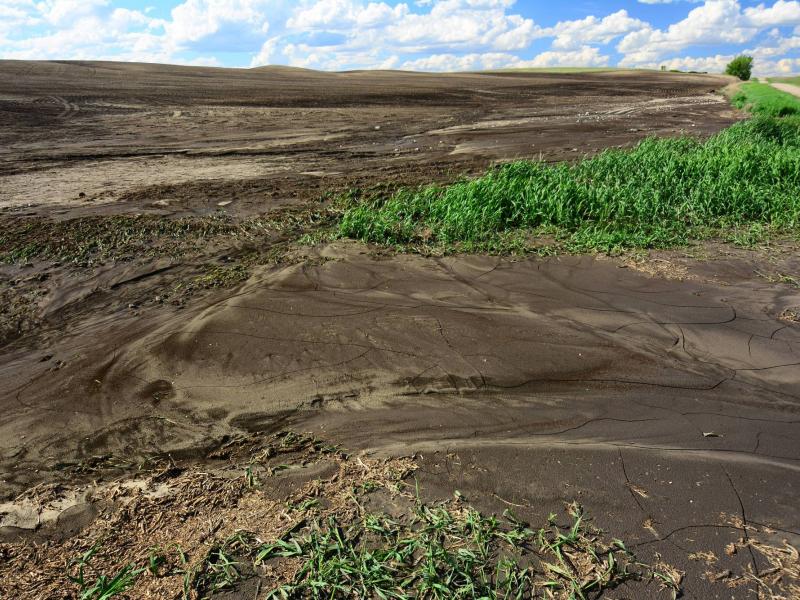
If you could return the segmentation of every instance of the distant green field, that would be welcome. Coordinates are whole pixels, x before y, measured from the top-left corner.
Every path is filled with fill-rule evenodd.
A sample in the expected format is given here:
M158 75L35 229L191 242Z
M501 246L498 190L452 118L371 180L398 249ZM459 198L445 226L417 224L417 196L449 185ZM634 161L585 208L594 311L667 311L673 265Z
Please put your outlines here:
M633 70L635 69L624 69L612 67L553 67L551 68L509 68L489 70L484 72L518 72L568 74L579 73L593 73L619 71Z
M795 77L775 78L769 78L769 82L786 83L795 85L800 86L800 76L793 76Z
M696 71L687 71L675 70L663 71L660 69L636 68L614 67L545 67L541 68L508 68L489 70L483 72L490 73L518 72L525 73L538 73L569 74L592 73L615 72L667 72L672 73L695 74L701 73Z

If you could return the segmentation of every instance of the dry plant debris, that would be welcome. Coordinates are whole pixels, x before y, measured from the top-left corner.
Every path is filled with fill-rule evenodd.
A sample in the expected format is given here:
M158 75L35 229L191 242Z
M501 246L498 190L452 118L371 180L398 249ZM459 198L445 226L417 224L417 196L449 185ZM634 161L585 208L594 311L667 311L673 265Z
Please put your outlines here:
M207 598L250 582L259 598L590 598L630 580L655 582L662 593L674 597L678 594L681 574L668 565L651 566L637 560L621 540L606 537L574 502L561 517L552 514L544 528L532 529L508 511L501 517L481 515L457 493L448 502L424 503L409 478L417 468L413 458L376 459L352 456L307 435L284 433L267 438L255 435L234 440L216 450L210 458L224 460L225 468L167 463L138 481L129 477L95 489L88 495L99 515L76 536L39 543L24 541L0 544L0 597L96 600L114 598ZM26 501L50 502L65 489L43 485L25 496ZM308 480L305 471L324 474Z
M630 255L622 262L622 266L645 274L651 277L677 281L696 280L696 276L690 273L686 265L673 261L648 256Z
M769 528L745 523L741 517L722 514L722 519L725 524L747 532L737 542L729 543L725 548L726 555L733 556L744 551L751 551L760 564L768 564L767 568L756 573L752 564L748 564L742 573L737 573L727 570L706 573L706 578L711 581L724 583L730 588L736 588L748 584L754 583L758 592L758 596L772 600L792 600L800 598L800 552L785 539L778 545L760 540L761 536L774 538L776 532Z

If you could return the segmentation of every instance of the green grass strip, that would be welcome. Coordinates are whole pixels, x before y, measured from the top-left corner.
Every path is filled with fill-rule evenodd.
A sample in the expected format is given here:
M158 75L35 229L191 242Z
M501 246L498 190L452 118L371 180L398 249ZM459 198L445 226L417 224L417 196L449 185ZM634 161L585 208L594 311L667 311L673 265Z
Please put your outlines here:
M733 104L739 108L747 110L755 115L778 117L794 115L800 115L800 98L779 90L766 83L751 82L742 84L732 99Z
M644 140L632 150L610 150L572 165L524 161L501 165L481 177L444 186L433 185L416 189L402 189L389 197L352 203L345 211L339 228L342 235L372 242L395 244L462 245L465 249L488 243L510 233L553 232L569 250L610 250L628 247L668 247L686 243L689 239L707 237L713 231L745 228L796 231L800 215L800 117L778 118L759 116L735 125L704 142L690 137Z

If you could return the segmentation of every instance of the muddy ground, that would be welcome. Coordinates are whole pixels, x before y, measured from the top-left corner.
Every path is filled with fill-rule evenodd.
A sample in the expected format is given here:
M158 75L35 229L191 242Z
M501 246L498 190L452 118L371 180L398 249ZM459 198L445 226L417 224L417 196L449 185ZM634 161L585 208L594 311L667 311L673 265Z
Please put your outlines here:
M46 211L48 216L109 212L153 211L159 214L204 214L217 210L221 201L227 213L250 214L305 199L317 199L326 192L374 182L427 182L482 170L493 161L542 156L549 160L566 159L612 146L629 144L648 135L716 131L736 118L722 98L714 93L729 82L722 78L625 72L573 75L507 73L491 75L432 75L385 72L324 73L286 68L235 70L95 63L37 63L4 61L0 66L0 154L1 208L26 207L31 212Z
M213 471L209 456L236 436L302 430L371 458L414 456L419 484L429 498L451 497L456 489L483 511L500 513L509 506L536 523L576 499L608 530L650 561L663 559L684 572L683 594L696 598L744 598L793 593L789 574L776 583L774 566L748 544L751 539L780 548L800 542L800 281L797 249L788 243L747 250L715 243L648 255L613 257L412 256L344 241L315 244L313 236L335 219L335 194L355 188L371 191L456 178L517 157L567 161L609 147L631 145L646 135L710 134L741 118L717 92L729 82L712 76L648 73L422 75L390 72L326 74L290 69L229 70L94 63L0 63L0 237L3 346L0 350L0 484L3 540L69 538L95 514L81 489L134 475L144 464L167 457ZM52 485L71 500L31 509L31 486ZM626 590L610 597L652 597L652 592Z

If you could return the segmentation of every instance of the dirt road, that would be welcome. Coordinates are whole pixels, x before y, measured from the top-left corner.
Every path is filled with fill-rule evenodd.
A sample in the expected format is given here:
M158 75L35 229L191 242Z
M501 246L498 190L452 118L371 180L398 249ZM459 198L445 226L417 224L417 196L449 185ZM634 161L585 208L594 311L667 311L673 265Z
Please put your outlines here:
M781 91L791 94L795 96L800 97L800 87L792 84L778 83L771 83L772 86Z

